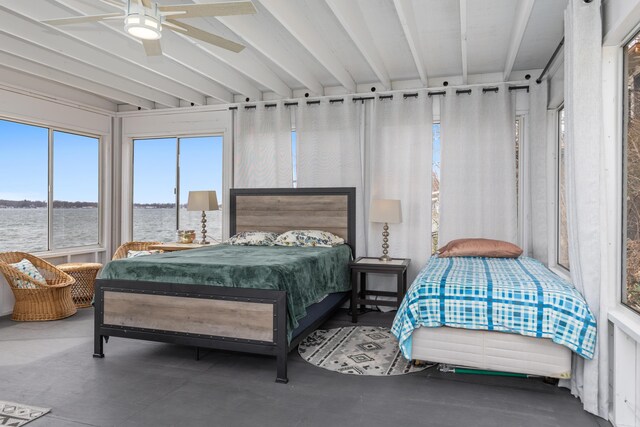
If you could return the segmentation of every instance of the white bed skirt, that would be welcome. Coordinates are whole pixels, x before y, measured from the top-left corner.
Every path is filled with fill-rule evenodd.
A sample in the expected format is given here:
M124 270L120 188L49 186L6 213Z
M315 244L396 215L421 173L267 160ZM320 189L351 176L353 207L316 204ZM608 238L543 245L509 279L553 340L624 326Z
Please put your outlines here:
M571 352L567 347L554 343L551 339L530 337L510 333L442 327L433 328L421 327L413 331L412 338L412 359L483 369L543 376L555 378L571 378Z

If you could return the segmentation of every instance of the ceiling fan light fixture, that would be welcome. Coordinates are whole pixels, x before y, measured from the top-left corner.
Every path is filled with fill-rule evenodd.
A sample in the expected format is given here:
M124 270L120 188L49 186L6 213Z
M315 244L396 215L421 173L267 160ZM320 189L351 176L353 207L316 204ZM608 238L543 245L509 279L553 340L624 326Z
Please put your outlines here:
M160 21L152 16L138 13L131 13L125 17L125 24L124 28L126 32L135 37L146 40L157 40L161 38L161 33L162 27Z

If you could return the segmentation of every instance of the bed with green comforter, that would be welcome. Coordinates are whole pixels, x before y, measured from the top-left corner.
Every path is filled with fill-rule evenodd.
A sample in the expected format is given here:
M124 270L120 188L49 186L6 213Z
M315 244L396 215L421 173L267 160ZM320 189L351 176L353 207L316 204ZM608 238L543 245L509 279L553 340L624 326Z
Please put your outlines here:
M307 314L306 308L319 300L327 294L351 290L348 265L351 258L351 251L348 245L341 245L334 247L239 246L221 244L208 247L111 261L102 269L99 278L110 280L127 280L259 289L282 290L287 292L288 326L289 334L298 326L298 321Z

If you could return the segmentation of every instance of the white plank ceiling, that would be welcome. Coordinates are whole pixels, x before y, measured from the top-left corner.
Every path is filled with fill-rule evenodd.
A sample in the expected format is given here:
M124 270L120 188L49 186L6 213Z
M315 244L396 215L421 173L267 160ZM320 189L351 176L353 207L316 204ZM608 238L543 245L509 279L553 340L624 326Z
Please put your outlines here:
M253 0L258 13L253 15L184 19L185 23L246 45L242 52L235 53L168 31L163 31L162 44L164 56L146 58L141 42L125 34L121 20L52 27L39 21L49 19L118 12L117 8L96 0L0 0L0 84L15 84L17 75L25 75L25 82L48 81L57 86L90 93L90 99L100 98L100 107L150 109L298 97L307 93L311 96L425 87L440 87L445 81L452 85L520 80L528 73L535 80L563 36L563 14L568 0ZM158 4L212 3L216 0L158 0Z

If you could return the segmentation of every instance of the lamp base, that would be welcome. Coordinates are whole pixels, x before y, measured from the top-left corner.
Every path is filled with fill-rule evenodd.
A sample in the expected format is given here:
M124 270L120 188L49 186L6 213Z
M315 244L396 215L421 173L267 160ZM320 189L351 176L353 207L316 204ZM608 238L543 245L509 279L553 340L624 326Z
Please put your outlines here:
M206 215L205 211L202 211L201 224L201 229L202 239L197 243L204 245L209 243L206 239L207 232L206 228L206 224L207 220L206 219Z
M388 262L392 260L392 259L388 254L388 250L389 246L388 241L389 234L388 229L388 223L385 222L383 228L383 234L382 232L383 240L382 248L383 250L383 255L378 259L383 262Z

